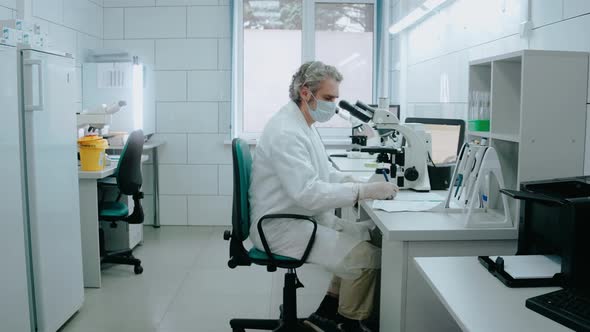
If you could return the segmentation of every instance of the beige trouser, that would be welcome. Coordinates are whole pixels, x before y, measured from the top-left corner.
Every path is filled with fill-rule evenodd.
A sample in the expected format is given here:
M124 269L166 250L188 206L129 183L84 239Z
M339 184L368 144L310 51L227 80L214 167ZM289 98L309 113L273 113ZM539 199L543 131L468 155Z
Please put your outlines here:
M339 314L349 319L356 320L367 320L372 313L375 301L375 294L377 286L377 277L380 270L372 269L363 269L361 275L355 279L343 279L336 276L333 277L329 288L328 293L339 298L339 306L338 310ZM373 250L368 242L363 242L353 249L349 255L364 256L369 252Z

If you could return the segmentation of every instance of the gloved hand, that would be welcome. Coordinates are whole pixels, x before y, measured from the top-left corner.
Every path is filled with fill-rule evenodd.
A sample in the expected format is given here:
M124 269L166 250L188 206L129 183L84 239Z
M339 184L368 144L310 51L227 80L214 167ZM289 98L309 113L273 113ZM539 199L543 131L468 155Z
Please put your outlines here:
M359 200L363 200L368 199L376 200L393 199L396 195L399 190L398 186L390 182L373 182L369 183L359 184Z

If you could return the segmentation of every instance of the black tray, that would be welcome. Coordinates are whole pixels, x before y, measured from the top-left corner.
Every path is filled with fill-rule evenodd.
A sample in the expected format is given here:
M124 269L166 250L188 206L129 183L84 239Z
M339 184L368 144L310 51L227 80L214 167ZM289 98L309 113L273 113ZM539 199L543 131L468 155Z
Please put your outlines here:
M512 288L539 287L552 287L561 286L562 282L561 273L556 273L552 278L519 279L515 279L504 270L503 261L497 261L495 262L487 256L478 256L479 261L488 271L502 282L505 286Z

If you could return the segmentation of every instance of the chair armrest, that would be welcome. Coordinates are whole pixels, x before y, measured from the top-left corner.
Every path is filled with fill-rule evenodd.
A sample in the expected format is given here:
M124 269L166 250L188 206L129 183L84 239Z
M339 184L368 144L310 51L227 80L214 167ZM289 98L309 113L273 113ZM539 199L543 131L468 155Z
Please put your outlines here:
M306 220L312 223L314 227L303 255L297 262L301 265L306 262L309 254L314 243L317 230L317 223L312 217L303 215L291 214L270 214L262 217L259 221L257 227L264 249L270 260L273 265L277 266L276 262L271 251L263 231L263 221L267 219L295 219Z

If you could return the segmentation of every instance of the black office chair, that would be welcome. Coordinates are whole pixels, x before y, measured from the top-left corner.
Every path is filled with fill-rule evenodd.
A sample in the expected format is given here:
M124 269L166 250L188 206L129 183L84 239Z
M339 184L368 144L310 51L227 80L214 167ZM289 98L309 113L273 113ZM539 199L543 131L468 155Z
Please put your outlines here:
M125 222L131 224L141 224L144 220L144 214L141 202L144 196L140 190L142 185L141 159L144 141L144 136L142 130L138 130L131 133L120 156L116 171L115 170L116 185L119 191L116 201L100 202L99 207L99 220L110 222L111 227L116 228L118 222ZM104 232L100 229L100 242L101 264L111 263L118 264L133 265L135 274L141 274L143 271L140 260L134 257L131 249L116 251L109 251L105 250ZM132 196L134 204L133 212L129 215L129 210L126 204L118 201L122 195Z
M283 297L280 319L276 320L268 319L233 319L229 321L233 332L243 332L248 329L270 330L284 332L300 332L308 330L297 317L296 288L304 287L297 278L296 269L304 264L314 243L317 226L316 220L308 216L289 214L276 214L263 216L258 224L258 230L265 251L261 251L255 248L246 251L243 242L248 238L251 224L248 197L252 160L248 144L243 140L237 138L232 141L234 191L233 196L232 230L224 232L224 239L230 241L230 259L227 265L233 269L239 266L250 266L252 263L265 266L269 272L275 272L277 268L287 269L284 280ZM266 219L286 218L307 220L311 222L314 228L303 256L299 259L272 254L263 231L263 224Z

